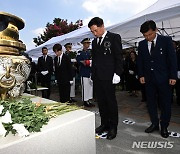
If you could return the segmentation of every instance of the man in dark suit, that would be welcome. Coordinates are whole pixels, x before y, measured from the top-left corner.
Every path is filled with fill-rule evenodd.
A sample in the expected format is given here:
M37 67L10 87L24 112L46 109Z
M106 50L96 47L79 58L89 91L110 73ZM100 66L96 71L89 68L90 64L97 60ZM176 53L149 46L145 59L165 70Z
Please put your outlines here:
M47 90L43 90L42 93L42 97L45 98L49 99L51 90L51 77L53 70L53 61L52 57L51 57L47 55L48 51L49 50L45 47L43 47L42 50L42 54L43 54L42 56L38 58L38 67L39 77L38 81L39 79L41 83L41 86L46 87L49 89Z
M157 30L156 23L150 19L141 25L140 31L145 38L143 41L139 42L138 51L138 61L137 59L138 67L139 78L141 84L145 84L147 100L148 110L150 115L150 119L152 124L145 130L146 133L150 133L156 130L159 130L159 121L157 107L157 100L159 104L161 112L160 120L161 130L161 136L165 138L169 136L167 128L169 124L171 115L171 97L172 99L171 85L175 85L177 76L177 67L175 49L174 51L172 40L169 36L163 36L156 34Z
M101 125L97 128L96 129L96 133L101 133L108 130L107 139L111 140L116 137L117 133L118 117L118 108L115 93L115 84L119 83L120 81L120 76L122 72L122 48L121 39L120 35L109 32L105 29L103 20L99 17L95 17L89 22L88 26L93 34L97 37L93 40L92 45L92 77L93 83L95 87L95 93L97 94L97 98L101 120Z
M60 101L61 102L63 103L71 101L70 100L70 90L71 84L73 84L72 67L70 58L65 54L62 51L62 46L59 44L55 44L53 47L53 51L55 52L56 56L54 59L55 72L55 76L59 87Z

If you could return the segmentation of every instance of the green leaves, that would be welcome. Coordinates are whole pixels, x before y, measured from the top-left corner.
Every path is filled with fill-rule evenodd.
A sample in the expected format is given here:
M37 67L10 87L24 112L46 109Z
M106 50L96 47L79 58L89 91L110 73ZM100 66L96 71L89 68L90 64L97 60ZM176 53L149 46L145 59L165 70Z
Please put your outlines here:
M4 128L7 130L6 136L9 132L12 132L12 134L16 134L17 133L16 130L14 130L12 125L15 124L24 124L25 128L30 132L39 132L43 125L47 124L50 118L56 117L59 115L75 110L79 109L80 108L75 105L69 105L65 103L42 104L38 103L32 103L32 100L31 102L30 98L23 97L21 98L5 100L2 100L0 101L0 105L3 105L4 109L3 108L1 115L0 113L0 117L5 115L5 114L7 110L9 111L11 115L12 123L3 123Z
M6 135L11 131L14 135L16 132L17 131L13 130L12 125L16 123L20 124L24 124L25 128L30 132L36 132L40 131L40 130L45 123L46 125L49 120L48 116L45 113L45 107L42 106L36 107L36 104L32 103L32 101L28 98L18 98L20 99L16 99L5 101L0 101L0 104L4 106L4 108L1 115L0 116L6 115L5 114L8 109L10 113L12 118L13 123L3 124L6 130L7 130L7 134Z

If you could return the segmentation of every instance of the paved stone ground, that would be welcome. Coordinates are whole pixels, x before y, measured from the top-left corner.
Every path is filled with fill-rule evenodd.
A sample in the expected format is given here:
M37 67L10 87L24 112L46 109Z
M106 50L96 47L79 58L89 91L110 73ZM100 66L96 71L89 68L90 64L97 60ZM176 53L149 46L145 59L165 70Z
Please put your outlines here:
M147 113L146 103L140 101L141 99L140 92L138 97L129 96L128 91L123 91L117 90L116 94L118 103L119 113L119 117L118 134L116 138L110 141L106 139L96 139L96 148L97 154L155 154L153 153L160 154L175 154L179 153L180 149L180 137L169 137L165 139L160 136L159 132L154 132L150 134L144 133L144 130L150 125L148 111ZM172 132L180 133L180 107L175 103L172 104L172 115L171 122L169 127L169 131ZM152 144L156 142L159 144L163 145L163 147L158 146L153 148L145 148L145 146L140 148L136 147L133 148L133 142L143 142L147 145L148 144ZM95 108L84 108L87 110L94 112L96 115L96 128L100 123L100 117L98 112L97 103ZM58 91L56 86L53 86L51 95L50 99L57 101L59 100ZM75 103L80 106L82 105L81 94L80 90L77 90L76 100L79 102ZM133 124L127 124L122 121L128 120L136 123ZM171 149L168 145L172 145Z

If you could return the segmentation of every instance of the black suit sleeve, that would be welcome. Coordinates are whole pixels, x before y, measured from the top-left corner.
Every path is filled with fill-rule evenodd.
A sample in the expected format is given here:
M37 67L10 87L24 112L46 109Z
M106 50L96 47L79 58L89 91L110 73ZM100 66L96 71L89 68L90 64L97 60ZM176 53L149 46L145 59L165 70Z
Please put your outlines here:
M169 67L170 77L168 78L173 79L177 79L177 62L175 50L173 46L172 40L171 37L167 37L167 42L168 48L167 52L168 50L168 57L167 55L168 61L168 65Z
M140 41L138 48L138 52L137 61L138 75L139 78L144 77L144 73L143 68L144 67L142 53L141 47L141 43Z
M48 61L49 65L48 70L51 75L53 72L53 61L52 57L49 56L49 60Z
M113 45L114 50L113 48L114 52L115 66L115 73L120 76L121 75L123 70L122 55L122 46L121 39L120 35L116 34L113 41L113 43L114 47Z

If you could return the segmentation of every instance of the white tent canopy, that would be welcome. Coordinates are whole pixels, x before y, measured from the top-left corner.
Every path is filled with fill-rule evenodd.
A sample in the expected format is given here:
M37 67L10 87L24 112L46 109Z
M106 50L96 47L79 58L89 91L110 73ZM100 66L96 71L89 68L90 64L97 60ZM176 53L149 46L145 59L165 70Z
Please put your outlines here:
M122 38L123 45L126 46L135 46L137 42L138 42L143 39L143 35L139 32L140 26L141 24L148 20L154 20L157 24L158 29L160 34L172 36L173 40L180 40L180 0L158 0L157 2L152 5L148 8L129 19L124 22L122 22L106 28L107 30L120 34ZM41 54L41 49L44 45L45 46L49 49L49 53L50 55L54 55L53 51L52 53L52 48L55 43L59 43L63 45L68 42L72 42L75 46L75 47L79 48L78 44L83 38L87 37L92 38L94 37L90 31L89 30L87 26L85 26L81 28L67 34L53 38L41 45L31 50L27 51L27 52L33 59L37 59L42 53Z
M81 44L78 42L82 42L81 41L87 33L90 34L89 37L92 38L93 36L90 32L88 27L87 26L83 26L85 27L82 27L69 33L59 36L51 38L51 39L35 48L27 51L25 52L28 53L29 56L33 58L33 61L37 61L38 57L40 57L42 54L42 47L44 47L44 46L48 48L48 54L52 56L52 57L55 56L54 52L52 50L53 45L57 43L59 43L63 45L69 42L73 43L73 47L75 50L79 50L77 49L81 48Z
M109 31L115 32L120 34L124 43L126 43L130 45L135 45L135 43L140 41L143 37L139 30L140 30L140 25L146 21L149 20L153 20L156 22L159 32L163 35L167 35L171 36L175 40L180 40L180 0L160 0L155 3L145 10L139 13L128 20L124 22L109 27Z

